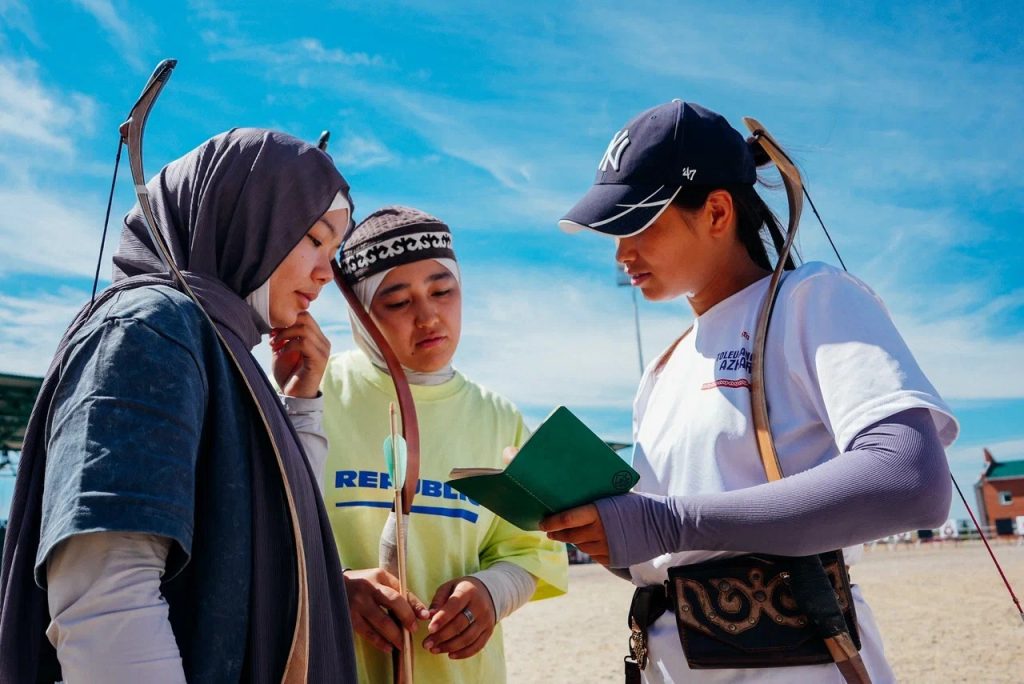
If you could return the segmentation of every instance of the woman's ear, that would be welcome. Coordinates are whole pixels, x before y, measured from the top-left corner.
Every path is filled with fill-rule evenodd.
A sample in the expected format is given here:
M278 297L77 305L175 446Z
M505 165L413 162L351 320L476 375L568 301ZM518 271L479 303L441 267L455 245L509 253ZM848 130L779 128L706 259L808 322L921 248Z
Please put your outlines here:
M720 189L710 192L704 204L705 219L708 223L709 233L714 237L719 237L726 234L733 228L735 213L733 201L730 193L725 190Z

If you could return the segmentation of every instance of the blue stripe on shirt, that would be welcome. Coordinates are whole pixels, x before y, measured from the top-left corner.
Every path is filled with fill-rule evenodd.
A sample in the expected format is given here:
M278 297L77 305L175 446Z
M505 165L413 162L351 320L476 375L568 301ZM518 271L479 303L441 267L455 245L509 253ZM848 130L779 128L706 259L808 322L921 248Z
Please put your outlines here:
M475 524L479 517L477 513L463 509L426 506L417 506L415 505L410 508L413 513L417 513L464 519ZM393 503L382 501L348 501L346 502L337 502L335 507L358 507L391 508Z

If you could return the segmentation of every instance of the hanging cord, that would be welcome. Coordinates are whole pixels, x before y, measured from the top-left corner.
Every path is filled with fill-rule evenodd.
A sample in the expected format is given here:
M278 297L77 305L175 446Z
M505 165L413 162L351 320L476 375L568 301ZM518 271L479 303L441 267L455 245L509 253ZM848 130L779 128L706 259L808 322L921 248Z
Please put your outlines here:
M1020 615L1023 622L1024 620L1024 609L1021 604L994 553L973 512L967 502L957 482L951 472L951 479L973 522L1008 591Z
M119 137L119 141L115 161L115 166L109 194L99 252L90 302L90 307L94 304L98 283L99 274L102 262L112 204L120 160L124 144L123 139Z
M838 250L817 209L807 189L806 184L802 187L804 196L806 197L811 207L814 214L822 228L840 264L844 270L848 272L848 270L843 260L840 255Z

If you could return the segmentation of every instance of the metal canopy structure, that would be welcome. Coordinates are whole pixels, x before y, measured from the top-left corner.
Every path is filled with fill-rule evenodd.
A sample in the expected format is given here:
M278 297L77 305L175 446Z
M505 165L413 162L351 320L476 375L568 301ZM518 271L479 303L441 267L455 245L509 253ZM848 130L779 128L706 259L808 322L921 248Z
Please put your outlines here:
M6 374L0 374L0 466L4 465L10 452L20 452L30 414L43 381L43 378Z

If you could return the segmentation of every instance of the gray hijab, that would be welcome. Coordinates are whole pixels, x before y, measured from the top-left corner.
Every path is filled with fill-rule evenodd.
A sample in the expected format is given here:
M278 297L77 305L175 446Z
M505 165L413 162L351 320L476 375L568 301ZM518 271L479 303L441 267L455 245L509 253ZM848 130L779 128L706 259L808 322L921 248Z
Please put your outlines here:
M242 305L244 298L262 285L313 224L324 213L339 191L347 196L349 187L325 153L286 134L260 129L235 129L213 138L189 154L167 165L148 185L158 226L167 240L177 267L186 274L213 320L230 328L252 348L266 329L266 322ZM114 283L133 276L167 274L149 235L140 209L137 204L126 218L119 248L114 257Z

